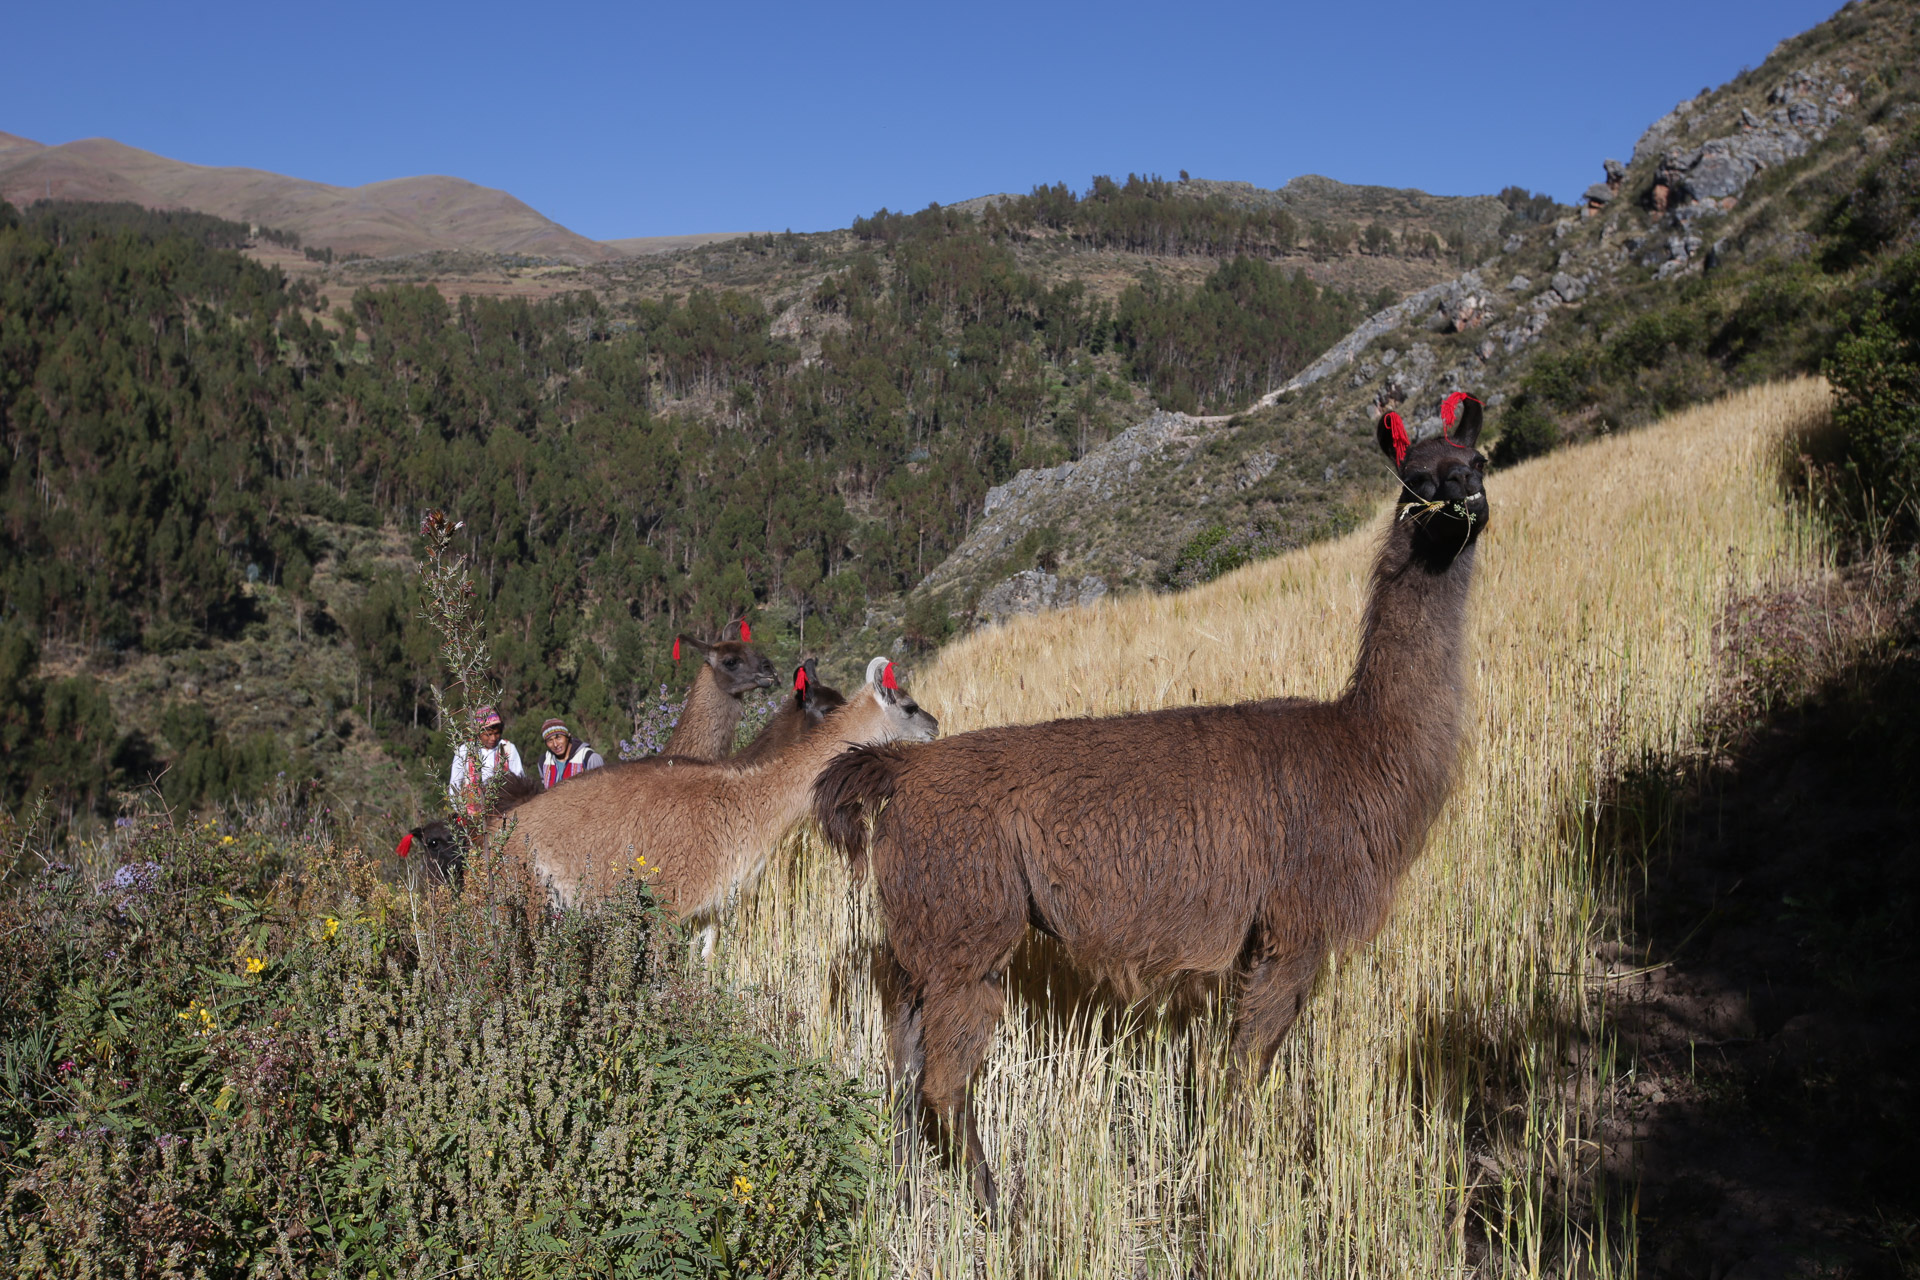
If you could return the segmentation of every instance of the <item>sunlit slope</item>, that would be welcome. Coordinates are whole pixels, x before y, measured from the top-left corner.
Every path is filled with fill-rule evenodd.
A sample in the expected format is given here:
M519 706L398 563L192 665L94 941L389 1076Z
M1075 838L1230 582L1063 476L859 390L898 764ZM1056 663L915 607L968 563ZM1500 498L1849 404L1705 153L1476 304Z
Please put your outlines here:
M1521 1272L1558 1271L1590 1250L1580 1172L1595 1158L1578 1048L1600 1030L1600 991L1589 956L1596 915L1611 894L1584 845L1580 817L1597 781L1619 765L1687 743L1697 729L1712 675L1712 630L1729 592L1825 572L1827 548L1783 500L1777 476L1783 444L1825 416L1825 386L1803 382L1761 388L1628 435L1561 452L1489 478L1492 524L1482 543L1473 607L1472 733L1456 790L1381 937L1323 977L1250 1121L1192 1123L1182 1103L1187 1043L1156 1023L1115 1045L1009 1017L982 1080L982 1117L993 1158L1019 1192L1027 1230L1000 1236L967 1226L960 1183L934 1170L911 1211L877 1195L873 1221L881 1268L949 1272L970 1257L997 1275L1044 1265L1055 1274L1312 1274L1458 1274L1485 1242ZM1009 722L1291 694L1337 694L1352 662L1376 525L1349 538L1289 554L1179 596L1146 596L1022 620L953 645L913 686L950 732ZM882 1063L876 1000L855 943L841 868L808 844L788 877L770 877L734 927L725 963L733 978L758 987L816 1049L879 1082Z
M1702 591L1714 597L1726 588L1726 549L1772 558L1791 524L1765 467L1782 435L1824 410L1824 384L1805 382L1763 387L1646 429L1499 471L1489 479L1492 525L1482 541L1474 608L1480 670L1511 676L1500 656L1533 647L1576 643L1589 626L1649 640L1648 628L1670 629ZM1173 595L1136 595L984 629L948 647L914 686L950 732L1071 715L1105 715L1194 703L1242 701L1285 694L1333 697L1344 684L1354 656L1368 565L1379 542L1380 524L1245 568L1200 588ZM1383 502L1391 495L1392 474L1384 458L1379 466ZM1544 653L1534 647L1527 662L1536 671Z

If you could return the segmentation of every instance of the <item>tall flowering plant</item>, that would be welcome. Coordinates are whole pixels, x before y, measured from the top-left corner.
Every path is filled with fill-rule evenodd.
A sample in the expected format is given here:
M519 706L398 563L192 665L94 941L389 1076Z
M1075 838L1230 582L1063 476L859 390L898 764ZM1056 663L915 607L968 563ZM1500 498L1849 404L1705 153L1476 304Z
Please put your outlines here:
M417 568L424 598L422 616L440 636L441 658L449 678L446 686L434 685L431 690L441 735L445 738L449 759L463 749L470 760L478 753L478 714L481 708L498 703L500 689L492 674L492 660L474 590L468 557L454 549L454 534L465 527L436 509L425 514L420 529L426 555ZM450 804L450 824L469 851L483 843L484 811L475 812L466 804Z

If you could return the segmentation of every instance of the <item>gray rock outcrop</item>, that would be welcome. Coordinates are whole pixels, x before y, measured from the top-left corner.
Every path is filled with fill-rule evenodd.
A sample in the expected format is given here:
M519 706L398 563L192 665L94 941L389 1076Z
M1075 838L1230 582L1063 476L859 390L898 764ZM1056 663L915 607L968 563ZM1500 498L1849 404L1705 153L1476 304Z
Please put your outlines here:
M976 607L976 617L984 622L1000 622L1012 617L1040 612L1045 610L1091 604L1108 593L1107 583L1096 575L1087 575L1077 579L1067 579L1040 569L1028 569L1015 574L983 592Z
M1707 140L1693 148L1665 149L1654 181L1667 189L1667 207L1677 211L1686 206L1712 202L1724 207L1739 197L1757 173L1807 153L1858 99L1850 85L1851 69L1843 66L1835 69L1816 63L1792 73L1767 96L1770 108L1764 116L1743 107L1739 132Z
M938 590L987 571L1031 530L1053 523L1062 506L1090 507L1125 499L1154 464L1182 460L1209 434L1217 420L1195 418L1161 410L1078 460L1049 468L1023 469L1005 484L991 488L984 498L981 515L962 544L925 578L923 586Z
M1369 317L1285 385L1261 398L1259 406L1271 405L1287 393L1313 385L1353 363L1356 356L1379 337L1405 325L1452 333L1482 325L1493 319L1494 311L1491 295L1478 270L1470 270L1452 280L1431 286Z

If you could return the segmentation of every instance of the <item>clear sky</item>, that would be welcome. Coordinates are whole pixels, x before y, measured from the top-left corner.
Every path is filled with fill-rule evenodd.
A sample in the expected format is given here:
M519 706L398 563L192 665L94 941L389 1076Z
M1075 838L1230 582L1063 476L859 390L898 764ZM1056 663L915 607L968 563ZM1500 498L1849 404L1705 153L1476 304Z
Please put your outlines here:
M1301 173L1465 195L1520 184L1570 202L1674 103L1762 61L1777 42L1831 16L1837 0L1612 0L1608 3L1138 3L800 4L722 3L422 4L66 1L8 7L0 129L50 144L101 135L192 163L250 166L340 185L440 172L507 190L576 231L596 238L717 231L833 228L882 206L910 209L1062 180L1082 190L1094 173L1190 173L1276 186Z

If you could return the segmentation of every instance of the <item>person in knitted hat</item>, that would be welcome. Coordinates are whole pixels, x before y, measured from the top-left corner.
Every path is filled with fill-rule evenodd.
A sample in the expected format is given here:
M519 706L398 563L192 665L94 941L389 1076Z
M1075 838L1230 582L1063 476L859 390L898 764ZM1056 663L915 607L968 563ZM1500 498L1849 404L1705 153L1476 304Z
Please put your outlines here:
M587 743L574 739L563 721L553 717L542 725L542 734L547 749L540 767L540 778L545 788L550 789L559 783L587 770L601 767L604 763L602 757Z
M462 744L455 752L448 788L449 796L459 801L465 794L470 812L478 812L488 786L502 771L525 778L522 760L514 744L503 740L503 719L492 706L479 708L475 718L478 735L477 749L470 754L467 744Z

